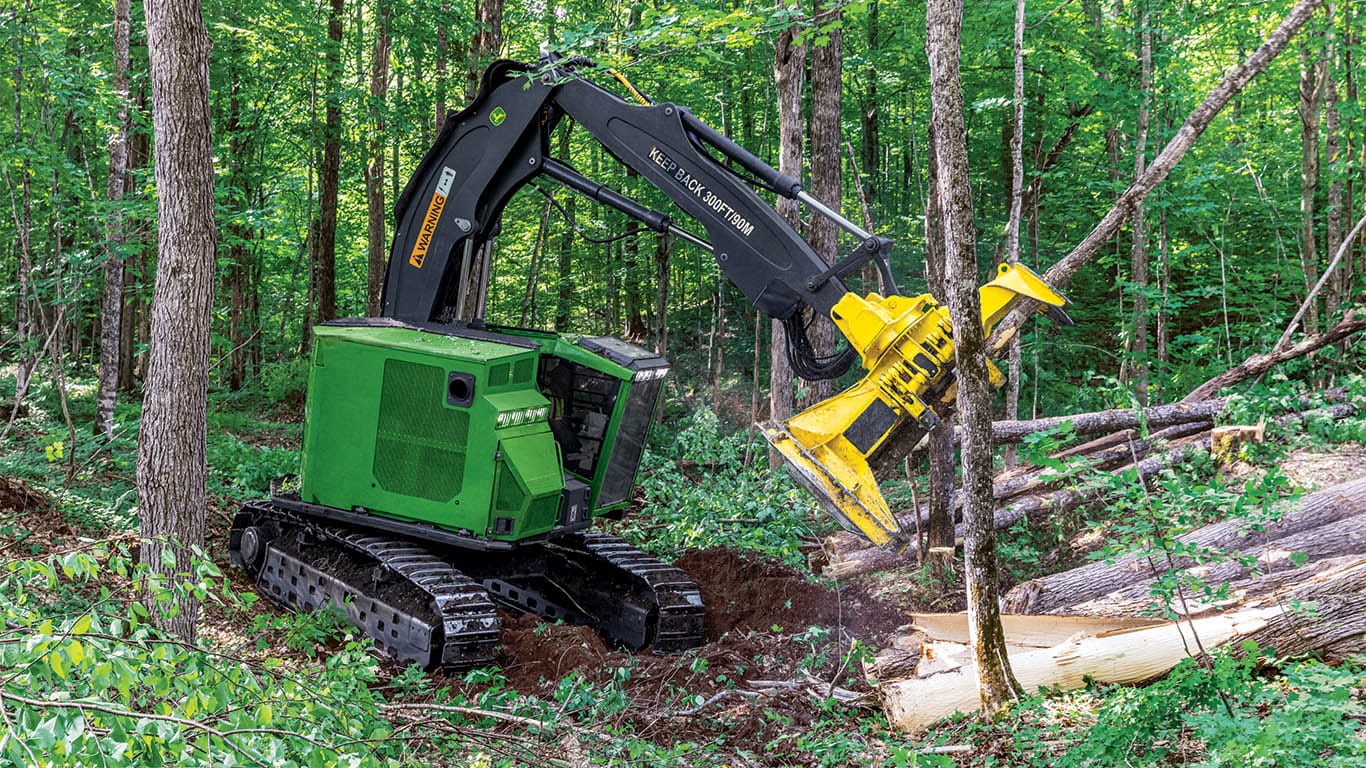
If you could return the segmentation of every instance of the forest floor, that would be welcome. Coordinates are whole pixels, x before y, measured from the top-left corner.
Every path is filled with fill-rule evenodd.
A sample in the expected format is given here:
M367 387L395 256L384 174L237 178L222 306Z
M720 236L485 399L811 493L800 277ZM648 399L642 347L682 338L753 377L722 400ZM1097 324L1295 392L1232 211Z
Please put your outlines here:
M1088 745L1120 692L1092 689L1058 698L1033 698L997 723L958 718L914 738L889 729L864 676L863 662L888 643L913 612L961 610L961 584L936 584L914 565L838 584L765 552L716 544L726 537L713 535L711 546L679 550L675 563L699 583L707 609L704 646L680 656L633 655L611 647L587 629L504 612L497 668L461 674L420 676L384 661L371 685L394 707L460 700L497 716L459 738L483 737L475 742L490 761L468 760L467 765L535 765L546 754L575 765L969 766L1107 764L1065 757ZM64 454L51 448L69 433L55 420L20 419L13 439L0 450L0 560L58 558L104 539L132 540L132 456L123 452L100 470L84 455L74 479L63 483ZM293 409L274 410L267 421L234 414L234 404L222 404L212 421L208 552L237 594L254 591L246 577L226 562L226 534L233 507L293 459L300 431ZM260 600L244 615L240 609L209 601L201 621L201 645L261 663L268 658L304 674L347 645L337 625L303 627L278 607ZM1323 486L1361 475L1366 448L1356 442L1292 445L1275 464L1296 487ZM1064 536L1013 543L1003 554L1012 582L1082 561L1095 538ZM1185 725L1173 729L1155 765L1193 765L1205 758L1208 746ZM559 722L532 727L509 713L535 700ZM1227 472L1229 487L1267 470L1266 464L1245 464ZM519 751L499 762L500 751L512 743ZM807 549L807 560L819 561L819 550Z

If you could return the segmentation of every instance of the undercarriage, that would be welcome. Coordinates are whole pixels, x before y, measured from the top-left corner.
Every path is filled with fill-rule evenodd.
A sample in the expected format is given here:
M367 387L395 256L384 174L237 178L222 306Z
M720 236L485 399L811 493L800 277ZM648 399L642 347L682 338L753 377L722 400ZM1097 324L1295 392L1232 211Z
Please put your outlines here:
M618 537L585 529L513 544L470 538L426 526L301 503L296 496L278 495L245 504L233 520L230 542L230 559L249 573L263 594L287 608L303 611L331 609L341 613L394 659L431 669L476 667L493 661L498 643L497 606L592 627L610 641L630 649L676 654L702 643L703 605L697 585L680 570L638 550ZM383 528L356 525L357 519L382 523Z

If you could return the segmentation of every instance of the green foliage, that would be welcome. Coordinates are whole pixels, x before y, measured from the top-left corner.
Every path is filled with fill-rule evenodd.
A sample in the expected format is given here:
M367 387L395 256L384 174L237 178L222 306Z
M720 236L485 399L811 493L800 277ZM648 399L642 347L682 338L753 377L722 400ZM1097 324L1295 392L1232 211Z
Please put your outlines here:
M14 765L217 766L264 764L313 767L385 765L403 755L402 743L385 741L394 728L378 711L383 701L371 688L379 669L364 645L348 640L305 670L292 669L275 660L253 663L231 649L207 650L168 638L150 627L151 612L136 596L146 596L156 612L174 610L173 594L192 594L232 614L248 608L211 563L196 561L173 587L152 578L144 565L132 566L126 550L99 545L90 551L7 563L0 581L0 613L8 642L0 646L0 666L10 671L0 684L9 729L0 740L0 754Z
M1359 736L1362 705L1351 692L1363 682L1360 667L1332 667L1313 661L1288 664L1280 678L1264 678L1257 673L1258 649L1250 645L1241 654L1217 653L1207 667L1194 659L1183 660L1167 678L1141 689L1114 689L1107 694L1083 739L1056 763L1063 768L1118 765L1143 766L1168 765L1184 741L1195 740L1200 746L1201 757L1182 764L1211 768L1229 766L1259 766L1285 768L1304 766L1366 766L1366 744Z
M767 466L767 447L761 438L742 431L722 435L718 418L711 410L699 410L683 421L681 427L663 451L647 451L641 473L640 491L644 498L643 510L626 523L621 534L645 550L670 558L690 548L725 547L754 551L783 560L803 570L807 567L800 550L802 541L829 530L832 525L803 489L797 488L784 471L770 471Z

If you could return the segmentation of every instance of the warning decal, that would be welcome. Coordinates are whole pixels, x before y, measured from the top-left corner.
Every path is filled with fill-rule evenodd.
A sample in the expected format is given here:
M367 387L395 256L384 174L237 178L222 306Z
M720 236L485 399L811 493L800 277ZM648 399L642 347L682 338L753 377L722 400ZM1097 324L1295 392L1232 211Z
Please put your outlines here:
M436 189L431 199L412 252L410 256L409 263L416 268L421 269L435 233L442 212L456 174L454 170L448 167L443 167Z

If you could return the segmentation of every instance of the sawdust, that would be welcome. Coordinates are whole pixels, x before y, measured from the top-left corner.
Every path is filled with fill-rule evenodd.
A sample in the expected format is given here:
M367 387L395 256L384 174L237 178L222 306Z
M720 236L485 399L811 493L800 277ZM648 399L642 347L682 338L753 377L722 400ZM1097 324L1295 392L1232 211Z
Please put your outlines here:
M1279 462L1280 469L1295 484L1309 490L1323 488L1342 483L1366 475L1366 446L1358 444L1344 444L1329 452L1305 450L1295 450Z

